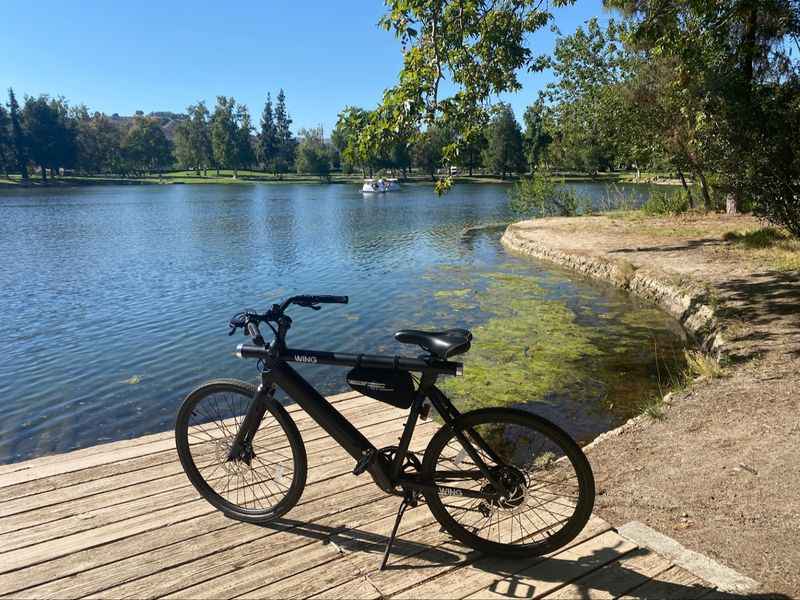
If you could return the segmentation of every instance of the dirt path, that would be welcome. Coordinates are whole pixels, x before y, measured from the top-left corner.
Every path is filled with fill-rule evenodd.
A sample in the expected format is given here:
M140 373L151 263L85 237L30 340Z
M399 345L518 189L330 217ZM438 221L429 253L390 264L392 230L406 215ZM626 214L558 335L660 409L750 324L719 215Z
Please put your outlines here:
M597 512L616 526L636 519L761 582L765 591L800 597L800 341L800 276L797 271L777 271L760 254L744 252L739 245L722 239L727 231L758 228L759 224L749 217L714 216L685 218L681 220L590 217L530 221L512 225L509 231L518 243L531 242L531 247L546 248L590 262L610 263L628 273L642 270L672 286L706 290L704 301L714 310L724 343L722 347L728 365L722 377L693 382L688 388L671 396L663 420L644 418L592 446L589 453L598 483Z

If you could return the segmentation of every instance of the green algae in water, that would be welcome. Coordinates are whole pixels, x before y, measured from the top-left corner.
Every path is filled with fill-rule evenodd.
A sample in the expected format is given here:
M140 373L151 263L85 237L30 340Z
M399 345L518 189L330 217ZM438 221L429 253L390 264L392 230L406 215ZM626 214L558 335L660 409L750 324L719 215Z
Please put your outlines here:
M544 399L547 393L575 384L577 367L580 360L599 352L593 343L591 332L575 323L575 314L558 301L544 299L542 289L533 278L509 273L492 273L485 275L490 283L477 300L480 311L495 315L473 329L474 341L471 351L464 356L465 372L463 377L443 381L443 388L455 397L463 411L488 406L507 406Z
M436 291L434 298L448 308L441 314L460 319L460 325L471 327L475 339L470 352L457 358L465 363L464 377L441 380L441 386L463 411L490 406L508 406L536 403L550 415L559 415L572 422L595 422L589 428L597 432L640 412L642 403L669 386L669 379L682 369L682 337L678 325L657 308L636 302L615 289L603 292L556 277L548 281L532 274L529 265L503 265L497 271L486 273L452 268L440 279L458 287Z

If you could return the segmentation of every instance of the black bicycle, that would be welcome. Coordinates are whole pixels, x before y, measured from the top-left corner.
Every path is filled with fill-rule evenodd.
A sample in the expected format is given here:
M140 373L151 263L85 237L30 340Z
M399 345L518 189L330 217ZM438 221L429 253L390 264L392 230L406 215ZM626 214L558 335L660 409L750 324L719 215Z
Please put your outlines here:
M383 558L383 569L404 510L424 499L439 524L456 539L481 552L512 557L534 556L551 552L577 537L591 515L595 492L592 470L580 447L561 428L527 411L507 408L489 408L460 413L434 383L440 375L460 376L463 366L449 358L469 351L472 338L470 331L458 329L435 332L404 330L395 333L396 341L420 346L425 353L417 358L342 353L288 348L285 340L293 320L285 313L290 304L319 310L322 303L348 303L347 296L306 295L293 297L261 314L250 310L236 315L230 322L230 335L241 329L253 342L237 346L238 357L257 359L262 376L259 387L235 380L213 380L190 393L180 409L175 427L179 458L190 480L202 496L230 518L259 524L281 517L299 501L306 481L307 457L301 435L285 408L274 398L278 386L355 459L354 476L367 471L384 492L403 497ZM355 391L411 411L397 446L378 449L292 367L289 362L351 366L346 380ZM422 459L408 450L418 418L426 418L432 406L444 422L429 442ZM258 327L265 322L274 333L274 340L267 344Z

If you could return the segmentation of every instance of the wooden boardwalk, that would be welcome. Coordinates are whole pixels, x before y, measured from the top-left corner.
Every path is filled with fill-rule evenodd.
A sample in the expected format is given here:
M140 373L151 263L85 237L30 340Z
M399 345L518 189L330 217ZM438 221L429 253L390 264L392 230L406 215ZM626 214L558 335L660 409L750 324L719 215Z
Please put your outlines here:
M0 596L16 598L150 598L163 597L204 598L554 598L710 598L717 595L714 588L665 559L622 538L607 523L595 516L576 540L553 555L522 560L497 559L468 550L441 531L424 505L406 512L388 569L381 573L377 569L400 499L383 495L367 475L352 476L353 461L297 407L289 407L307 446L309 463L308 485L299 504L283 519L265 527L225 519L193 491L178 462L171 431L0 467ZM405 412L351 392L331 398L335 405L379 447L395 443L404 423ZM422 450L438 425L428 421L416 433L414 450Z

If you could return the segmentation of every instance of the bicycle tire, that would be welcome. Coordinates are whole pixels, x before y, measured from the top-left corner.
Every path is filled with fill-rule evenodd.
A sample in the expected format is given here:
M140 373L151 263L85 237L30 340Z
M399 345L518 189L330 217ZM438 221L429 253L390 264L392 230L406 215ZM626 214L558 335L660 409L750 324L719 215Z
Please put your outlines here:
M502 513L500 505L465 509L471 499L465 499L461 507L449 508L438 491L424 493L429 508L436 519L449 534L469 547L488 554L517 558L546 554L564 546L577 536L588 521L594 504L595 488L591 467L584 453L568 434L547 420L522 410L505 408L489 408L472 411L459 416L451 425L444 425L429 442L423 458L421 477L423 481L432 482L444 450L454 439L461 445L455 434L457 430L465 434L482 426L502 424L529 428L547 440L567 458L577 478L577 501L563 499L560 495L566 488L557 488L559 492L547 491L547 486L530 481L519 505L506 509L507 517L497 516L498 541L502 529L510 530L509 541L514 539L514 511L517 511L519 543L503 543L482 537L455 518L450 512L476 510L484 517L486 511ZM549 507L557 512L556 504L561 500L568 506L574 504L574 509L564 526L553 533L545 530L542 539L525 543L523 521L518 509L529 502L531 496L543 502L531 508ZM567 470L566 463L557 459L548 459L559 470ZM468 483L464 483L475 489L477 479ZM526 519L536 526L536 521L526 514ZM454 459L446 459L457 465L458 454ZM493 520L491 515L488 523L490 533ZM563 485L554 480L550 484ZM541 498L536 494L549 494ZM452 496L448 495L448 502L452 502ZM539 486L534 494L533 486ZM498 450L490 445L491 450Z
M238 424L235 401L240 401L239 406L249 407L256 393L255 385L236 380L223 379L207 382L190 393L184 401L178 413L175 426L176 446L181 464L192 485L209 503L230 518L251 523L265 523L278 518L290 510L298 501L305 486L307 474L307 457L302 438L295 424L283 406L273 400L267 401L266 412L254 439L262 432L270 431L269 446L254 445L253 457L257 464L224 460L225 449L229 447L236 430L231 424ZM208 400L213 397L225 398L231 415L228 419L208 409ZM254 500L248 508L246 489L240 483L248 484L248 471L251 475L250 488ZM281 486L287 478L282 475L291 462L291 482L284 491ZM215 461L202 466L197 464L196 459L202 455ZM222 468L218 486L208 479ZM272 496L280 495L280 499L273 504L269 502L270 492ZM223 491L221 480L227 474L227 483ZM191 430L193 417L196 417L197 429ZM276 438L277 428L286 438ZM291 453L291 457L284 456L287 447ZM213 471L204 474L204 469L212 467ZM235 473L234 488L229 487ZM208 426L211 422L215 423L216 429Z

